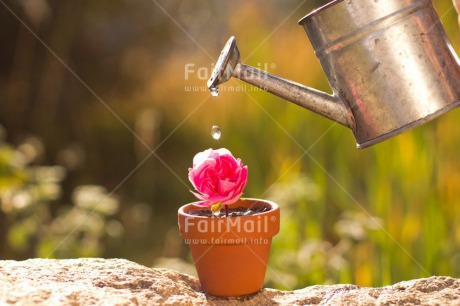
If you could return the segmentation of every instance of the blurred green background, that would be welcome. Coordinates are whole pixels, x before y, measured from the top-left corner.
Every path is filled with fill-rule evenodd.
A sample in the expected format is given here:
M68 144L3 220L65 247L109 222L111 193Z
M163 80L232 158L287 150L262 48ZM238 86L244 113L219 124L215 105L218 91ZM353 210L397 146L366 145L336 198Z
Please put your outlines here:
M460 276L460 110L455 110L428 124L365 150L357 150L351 131L271 95L234 80L221 87L221 95L216 99L204 88L211 68L229 36L236 35L243 60L248 64L325 91L330 89L304 32L296 21L325 1L221 1L199 0L194 1L162 0L142 1L0 0L0 11L0 133L0 259L19 259L34 257L68 258L85 256L122 257L149 266L166 267L195 274L187 248L177 233L177 208L194 200L187 177L187 170L195 153L208 148L226 147L249 166L249 179L245 196L275 200L282 208L281 232L274 239L266 285L289 290L313 284L346 282L366 286L380 286L403 280L436 275ZM435 0L435 5L455 49L460 52L460 34L455 11L450 0ZM210 134L213 124L222 127L222 138L216 142Z

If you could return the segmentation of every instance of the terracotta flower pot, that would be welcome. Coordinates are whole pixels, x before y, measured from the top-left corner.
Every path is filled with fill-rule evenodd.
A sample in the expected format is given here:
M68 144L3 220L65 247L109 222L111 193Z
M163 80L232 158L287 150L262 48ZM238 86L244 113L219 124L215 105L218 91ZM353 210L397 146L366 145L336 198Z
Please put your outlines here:
M262 288L266 271L272 237L279 232L280 209L278 205L272 202L258 199L243 199L228 207L231 209L242 206L246 208L263 205L269 206L269 211L258 213L253 215L223 218L213 218L188 214L191 210L203 210L192 203L180 208L178 212L180 234L189 245L203 290L209 294L217 296L237 296L250 294L256 292Z

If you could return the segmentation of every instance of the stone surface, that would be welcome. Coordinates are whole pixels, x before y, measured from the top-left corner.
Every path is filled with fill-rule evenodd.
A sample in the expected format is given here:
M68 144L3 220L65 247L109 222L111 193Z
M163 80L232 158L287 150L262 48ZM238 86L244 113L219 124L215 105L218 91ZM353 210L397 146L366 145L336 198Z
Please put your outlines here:
M280 291L272 289L263 289L259 293L239 298L218 298L207 295L200 291L200 284L196 278L170 270L148 268L126 260L118 259L80 259L60 260L32 259L24 261L0 261L0 304L29 305L193 305L372 305L460 305L460 280L448 277L433 277L403 282L390 286L379 288L364 288L353 285L317 285L294 291Z

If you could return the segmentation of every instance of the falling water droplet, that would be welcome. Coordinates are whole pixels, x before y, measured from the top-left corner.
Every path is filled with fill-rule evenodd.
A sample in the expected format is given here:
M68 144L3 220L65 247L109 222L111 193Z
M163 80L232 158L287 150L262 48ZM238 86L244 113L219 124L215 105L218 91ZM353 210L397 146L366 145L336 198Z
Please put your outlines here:
M221 135L221 128L219 126L215 125L213 125L211 131L211 135L213 139L218 140L220 139Z
M209 90L210 88L210 92L212 96L217 97L219 95L219 91L218 87L210 87Z

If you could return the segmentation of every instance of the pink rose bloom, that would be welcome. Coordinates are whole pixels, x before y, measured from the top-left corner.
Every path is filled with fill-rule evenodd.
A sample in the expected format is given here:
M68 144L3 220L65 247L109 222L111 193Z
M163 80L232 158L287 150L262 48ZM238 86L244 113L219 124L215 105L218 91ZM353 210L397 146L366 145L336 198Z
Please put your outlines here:
M218 203L225 205L233 204L240 198L247 182L248 168L242 164L241 159L235 159L227 149L222 148L217 150L209 149L203 152L196 154L193 160L193 168L189 168L189 179L198 193L191 191L197 198L204 201L195 205L203 207L209 207Z

